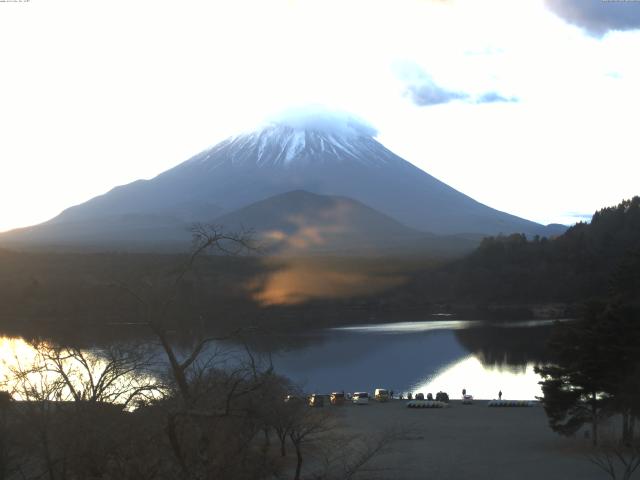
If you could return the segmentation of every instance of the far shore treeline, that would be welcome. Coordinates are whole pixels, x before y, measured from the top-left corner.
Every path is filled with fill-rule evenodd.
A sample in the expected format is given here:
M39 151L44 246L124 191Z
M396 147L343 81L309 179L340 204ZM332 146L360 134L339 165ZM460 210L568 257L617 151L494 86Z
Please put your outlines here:
M359 257L265 258L255 254L236 256L206 256L180 289L180 311L175 317L181 325L224 330L241 322L271 329L308 329L345 322L383 321L400 312L407 318L423 319L434 313L448 312L463 318L519 319L540 316L557 317L578 315L580 306L591 300L607 299L614 276L623 276L626 283L637 290L640 255L640 196L597 211L590 223L578 223L556 238L527 237L515 234L485 238L475 251L459 259L395 257ZM122 285L159 292L169 288L168 279L185 258L179 255L117 253L53 253L0 250L0 326L5 334L59 334L68 330L76 333L103 327L112 332L114 324L132 326L140 316L135 301L123 292ZM324 297L322 288L343 278L380 287L350 290L350 282L340 283ZM283 295L287 279L294 284L309 282L308 294ZM281 295L270 302L265 293L270 287ZM285 284L270 285L275 277ZM136 328L126 328L127 335Z
M447 264L431 272L424 272L415 279L415 286L437 301L446 301L492 305L506 304L511 305L531 303L560 303L568 305L605 298L609 295L613 276L625 274L627 283L637 286L640 263L640 197L636 196L615 206L601 209L594 214L590 223L581 222L571 227L562 235L552 239L538 237L528 238L519 234L485 238L476 250L464 258Z

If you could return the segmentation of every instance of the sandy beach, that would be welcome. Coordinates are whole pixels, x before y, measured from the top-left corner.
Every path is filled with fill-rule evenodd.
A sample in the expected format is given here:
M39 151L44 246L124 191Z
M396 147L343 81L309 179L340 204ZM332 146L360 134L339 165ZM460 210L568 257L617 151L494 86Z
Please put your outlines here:
M490 408L487 401L477 401L471 405L462 405L460 401L452 401L449 408L433 409L412 409L406 407L406 401L396 400L386 403L371 402L368 406L346 405L342 407L329 407L339 411L349 432L366 435L394 428L408 431L391 448L390 452L376 459L372 465L386 469L370 478L451 480L455 479L502 480L560 480L575 479L588 480L605 478L604 474L588 461L585 455L589 445L588 440L560 437L549 428L544 410L541 406Z

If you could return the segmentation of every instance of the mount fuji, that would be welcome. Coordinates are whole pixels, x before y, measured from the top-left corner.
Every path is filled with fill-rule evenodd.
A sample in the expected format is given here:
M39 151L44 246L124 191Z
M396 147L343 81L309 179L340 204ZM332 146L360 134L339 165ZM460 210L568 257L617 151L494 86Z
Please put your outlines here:
M189 237L184 227L194 221L217 223L218 218L243 223L241 212L250 206L290 192L304 192L317 196L337 197L358 205L351 215L367 210L368 222L361 222L361 235L366 236L369 225L396 225L390 232L403 230L403 236L415 238L419 234L456 235L462 234L483 235L518 233L549 235L559 231L486 206L443 183L390 151L375 139L375 130L365 123L343 114L321 112L314 115L291 116L269 123L254 131L229 138L150 180L140 180L113 189L80 205L70 207L48 222L0 235L0 243L34 245L136 246L140 248L182 243ZM280 208L280 219L293 217L292 209L302 194L288 196L289 202L270 202ZM311 208L302 215L307 223L318 217L327 218L319 210ZM263 221L259 225L263 231L275 229ZM315 199L325 210L332 202ZM259 206L249 210L255 219ZM375 228L371 235L382 235Z

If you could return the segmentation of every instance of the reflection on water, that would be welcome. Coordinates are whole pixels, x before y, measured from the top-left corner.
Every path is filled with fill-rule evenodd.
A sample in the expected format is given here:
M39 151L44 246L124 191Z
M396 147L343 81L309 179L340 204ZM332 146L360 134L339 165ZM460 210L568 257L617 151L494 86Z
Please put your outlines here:
M37 362L37 353L33 347L22 339L18 338L0 337L0 389L13 392L16 399L21 399L22 395L20 395L15 374L18 371L29 371ZM47 377L51 378L53 376L44 372L44 377L38 379L32 374L30 378L26 378L27 381L31 381L34 385L40 381L47 382Z
M454 320L452 321L409 322L402 322L387 324L359 325L353 326L339 327L332 329L338 331L346 331L366 333L397 333L424 332L438 330L451 330L466 329L471 327L479 322Z
M503 367L519 368L521 372L529 364L546 362L546 356L545 345L551 328L549 324L544 322L517 322L509 324L491 325L484 325L479 328L460 329L455 332L457 339L463 347L478 358L484 366Z
M262 305L294 305L316 299L345 299L381 292L401 285L406 279L404 275L387 268L381 270L378 265L339 260L331 261L326 258L302 257L295 256L295 251L288 251L286 256L264 260L270 273L257 281L253 281L248 287L253 293L253 298ZM329 232L321 232L316 229L302 228L298 235L289 239L295 238L297 242L323 242L322 237Z
M544 346L551 327L547 321L491 324L475 321L437 321L433 322L402 322L390 324L341 327L325 331L319 341L306 344L304 348L274 354L274 364L278 370L305 386L307 390L316 392L372 390L379 387L392 389L396 392L413 392L434 393L443 390L456 399L464 387L477 398L493 399L501 388L507 398L532 399L540 395L539 378L533 371L534 365L545 361Z
M301 384L310 392L349 391L371 391L378 387L388 388L398 392L406 389L418 379L424 378L425 373L436 371L468 354L457 342L452 331L438 330L421 334L407 334L385 335L370 333L329 331L322 342L310 345L303 349L275 354L273 360L276 369Z
M494 367L486 366L475 356L471 355L446 367L412 386L411 391L435 394L440 390L447 391L452 398L460 398L462 390L466 389L467 393L479 399L494 399L498 397L498 392L502 390L504 399L533 399L538 396L543 396L539 384L540 378L534 371L534 364L529 364L523 367Z
M545 362L544 345L551 328L547 322L527 322L492 324L474 321L445 321L427 322L400 322L392 324L344 327L305 334L270 337L268 350L276 371L289 377L309 392L324 393L334 391L371 391L380 387L391 389L397 392L428 392L446 391L453 398L458 398L463 387L476 398L494 398L501 389L506 398L532 399L540 395L539 378L533 371L534 364ZM12 369L19 365L26 366L36 360L36 353L30 345L20 338L0 338L0 379L11 380ZM211 345L208 354L226 358L232 345ZM232 355L224 361L237 362ZM103 367L99 361L94 364L98 370ZM240 356L245 348L236 346ZM227 351L224 356L220 354L219 348Z
M148 354L149 349L124 343L89 349L80 349L54 346L45 342L29 343L20 338L0 337L0 389L9 392L15 400L46 401L72 401L83 400L119 404L126 408L132 407L136 402L150 399L160 394L160 385L150 369L152 356Z
M13 364L13 360L32 361L35 357L35 352L29 344L20 338L0 337L0 377L4 377L8 371L9 366Z

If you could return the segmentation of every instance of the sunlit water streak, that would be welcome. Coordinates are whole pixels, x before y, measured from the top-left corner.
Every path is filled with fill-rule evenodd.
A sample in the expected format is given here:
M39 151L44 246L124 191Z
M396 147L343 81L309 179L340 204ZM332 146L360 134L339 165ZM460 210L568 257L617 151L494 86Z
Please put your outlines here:
M369 324L339 327L335 327L330 330L343 331L369 333L397 333L424 332L438 330L459 330L477 327L520 328L524 328L550 326L557 322L561 322L572 321L569 319L557 319L552 320L536 320L505 322L489 322L477 320L455 320L421 321L397 322L385 324Z
M341 327L336 327L331 330L337 331L371 333L399 333L422 332L441 330L453 330L469 328L478 323L473 321L455 320L449 321L410 322L401 322L386 324L371 324Z
M410 390L414 393L421 392L426 396L428 392L434 395L440 390L447 391L452 398L461 398L463 388L476 399L498 399L498 392L502 391L504 399L522 399L530 400L543 395L539 384L540 376L535 373L533 364L528 364L520 369L507 367L494 367L484 366L476 356L471 355L445 367L412 386Z
M31 345L20 338L4 337L0 337L0 389L8 391L14 390L15 382L13 375L14 370L27 370L33 367L36 361L37 353ZM53 377L50 374L42 380Z
M94 351L87 349L81 351L82 358L69 356L69 351L61 350L61 367L64 371L69 383L65 384L62 376L55 366L55 362L45 354L46 343L40 351L22 338L0 337L0 389L9 392L14 400L53 401L74 401L73 391L85 398L90 395L91 385L96 387L103 374L108 385L100 388L101 395L98 400L124 404L132 391L143 386L154 386L158 380L146 370L109 376L109 371L113 371L114 364L102 358ZM155 398L160 397L160 391L145 389L143 395L132 395L132 399ZM73 385L73 390L67 385ZM117 368L127 367L123 365Z

